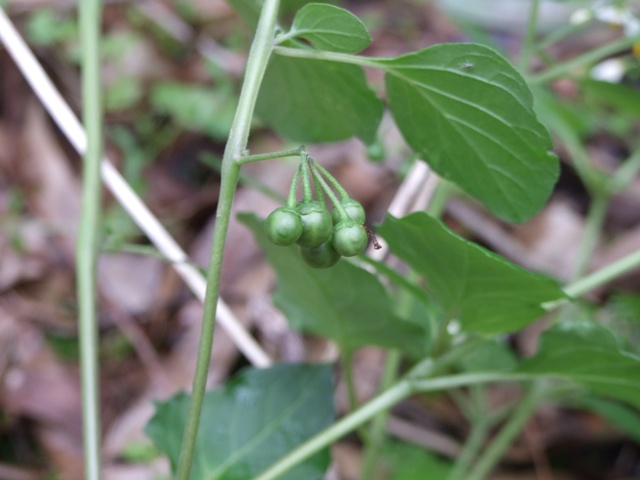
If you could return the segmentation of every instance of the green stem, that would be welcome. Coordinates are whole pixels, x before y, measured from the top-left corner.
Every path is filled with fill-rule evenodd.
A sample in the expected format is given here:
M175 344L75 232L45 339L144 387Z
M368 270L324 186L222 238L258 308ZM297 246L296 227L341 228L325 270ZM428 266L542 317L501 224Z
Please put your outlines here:
M310 175L311 175L309 167L308 157L306 153L300 153L301 159L302 180L303 192L303 202L309 202L313 201L313 199L310 181Z
M384 68L384 65L379 62L375 59L361 56L342 53L314 50L278 46L274 48L274 53L284 56L299 58L304 58L318 60L331 61L356 65L364 67L379 68Z
M101 196L102 192L100 173L103 144L101 69L100 64L101 4L100 0L84 0L79 4L79 16L82 50L83 120L86 133L86 146L83 168L83 185L80 223L76 249L77 271L76 285L78 298L80 355L82 392L85 477L90 480L97 480L101 478L98 344L97 295L96 267L99 251L99 242L101 219Z
M529 14L527 28L523 43L520 61L520 69L525 75L529 70L532 54L534 50L534 42L537 30L537 26L539 15L540 0L533 0L531 3L531 8Z
M381 412L387 410L411 394L417 387L425 390L437 390L451 386L460 386L469 382L488 382L522 380L530 379L528 375L500 374L472 374L464 376L444 377L436 379L416 381L416 378L430 375L458 360L476 346L479 341L472 340L451 350L441 358L437 360L425 359L413 368L405 378L355 411L335 423L306 442L272 465L253 480L273 480L348 433L352 431Z
M317 169L317 163L313 162L311 165L311 170L315 183L320 185L326 196L330 199L332 203L334 208L339 212L339 216L341 221L350 219L350 217L330 187L324 179L319 173Z
M551 311L568 303L573 299L581 297L590 291L600 287L617 278L639 267L640 267L640 250L621 258L621 259L587 276L568 285L563 288L564 293L570 298L565 298L543 304L542 307L547 311Z
M449 474L446 480L464 480L468 470L473 460L481 449L490 430L494 424L493 417L485 417L474 423L472 427L471 432L466 440L463 448L457 456L454 467Z
M247 174L245 172L241 172L239 180L239 185L244 185L257 191L281 204L286 200L282 194L263 183L262 181L257 178ZM215 170L220 173L222 166L222 159L207 158L204 162Z
M290 190L287 199L287 207L293 209L296 207L297 201L297 189L300 175L303 167L299 165L295 173L290 186Z
M349 199L349 195L347 191L342 187L335 177L316 161L312 160L312 168L314 168L327 178L327 179L336 190L340 196L341 200L345 200Z
M203 317L196 369L194 376L192 393L176 476L177 480L189 480L194 454L202 405L204 397L213 341L221 271L226 236L231 215L231 209L240 174L240 165L236 162L246 150L254 108L259 90L272 50L279 0L264 0L254 40L248 58L245 76L237 108L223 157L221 172L221 183L217 211L217 215L208 274Z
M380 451L384 445L387 423L391 409L385 409L377 414L372 422L369 435L370 440L367 446L364 456L361 478L364 480L372 479L376 469ZM381 380L381 390L384 391L390 388L396 379L401 357L400 352L396 350L392 350L387 353L383 374Z
M547 82L563 76L576 69L599 61L623 50L630 48L638 39L638 37L629 38L625 37L616 41L585 53L565 62L553 66L529 78L529 83L533 85Z
M593 200L588 213L586 221L586 226L579 247L578 256L571 275L571 281L575 281L582 276L588 268L589 262L596 247L600 236L601 229L605 219L608 207L609 199L608 195L602 194L596 194Z
M640 267L640 251L637 251L613 263L565 287L564 292L569 296L573 298L579 297L594 289L599 287L639 267Z
M562 40L567 37L579 32L592 24L593 18L584 22L576 24L571 23L559 28L555 29L540 40L537 44L537 50L540 51Z
M505 373L498 373L491 372L487 373L480 373L462 374L439 377L429 379L413 380L412 384L416 391L424 392L444 390L466 386L491 383L525 381L531 380L531 376L527 374Z
M529 390L513 412L510 418L503 427L490 445L482 455L480 459L465 478L465 480L483 480L495 466L531 416L541 400L543 396L540 386L534 384Z
M593 167L590 162L589 156L582 141L574 130L565 126L556 126L553 131L562 142L569 153L573 163L576 172L587 189L593 195L597 195L605 192L606 190L600 175L600 172Z
M353 373L353 352L348 352L342 354L343 372L345 382L347 389L347 393L350 411L355 411L358 407L358 399L355 384Z
M345 417L292 451L286 456L274 464L253 480L271 480L275 479L306 459L360 426L381 411L389 409L412 393L411 384L407 379L399 382L390 389L373 399L351 414Z
M455 191L455 185L443 179L442 178L436 187L434 194L428 207L427 212L430 216L437 218L441 217L444 210L449 199Z
M635 177L640 170L640 145L637 145L632 155L612 174L610 182L610 190L615 193L621 192L627 189L635 179Z
M291 157L300 155L301 153L305 151L305 147L301 146L296 149L280 151L268 153L252 155L243 155L235 159L235 162L240 165L267 160L279 158Z

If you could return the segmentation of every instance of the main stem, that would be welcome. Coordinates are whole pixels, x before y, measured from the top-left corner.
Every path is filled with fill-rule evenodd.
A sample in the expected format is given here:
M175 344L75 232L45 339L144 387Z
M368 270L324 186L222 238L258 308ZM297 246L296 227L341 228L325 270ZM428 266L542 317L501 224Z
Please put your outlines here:
M194 454L212 347L224 249L234 196L239 181L240 165L237 161L246 150L253 112L261 83L273 48L273 41L279 4L279 0L265 0L262 9L254 40L252 44L247 63L245 76L236 112L223 157L221 172L221 183L214 235L208 274L200 341L190 404L176 476L177 480L189 480Z
M79 315L79 331L82 395L85 478L91 480L101 479L99 385L96 280L96 268L99 250L101 185L100 174L100 163L102 159L102 101L100 79L100 46L101 2L97 0L84 0L79 4L79 21L83 49L82 62L83 118L87 139L84 155L82 204L76 254L77 266L77 288Z

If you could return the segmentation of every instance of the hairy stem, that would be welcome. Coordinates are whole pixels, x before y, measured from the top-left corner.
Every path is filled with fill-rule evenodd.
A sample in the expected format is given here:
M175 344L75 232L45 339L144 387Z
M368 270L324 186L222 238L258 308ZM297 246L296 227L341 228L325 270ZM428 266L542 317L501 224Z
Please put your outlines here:
M79 315L79 334L82 390L85 478L92 480L101 479L100 444L99 375L98 360L98 339L96 267L98 258L101 215L101 190L100 167L102 158L103 138L100 51L101 2L97 0L85 0L79 4L79 16L81 40L83 46L82 59L83 117L87 140L83 168L83 187L81 207L81 215L76 254L77 266L77 288Z
M238 105L224 153L221 171L221 182L215 229L208 274L201 334L191 399L176 476L177 480L189 480L194 454L213 341L223 255L233 200L239 179L240 166L238 162L246 148L254 109L260 86L272 51L279 0L265 0L262 9L254 40L248 58L245 76Z

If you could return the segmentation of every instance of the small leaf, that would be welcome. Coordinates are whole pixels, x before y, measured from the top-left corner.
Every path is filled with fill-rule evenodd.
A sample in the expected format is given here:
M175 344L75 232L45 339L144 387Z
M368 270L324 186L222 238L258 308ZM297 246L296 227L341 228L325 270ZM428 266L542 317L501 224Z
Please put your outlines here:
M391 348L398 348L410 355L419 356L424 354L427 343L425 329L406 322L394 315L391 302L385 290L374 275L344 260L339 261L335 266L325 270L317 270L307 266L300 258L296 247L279 247L268 241L264 232L262 221L253 215L243 214L238 216L239 220L250 228L263 249L268 260L278 274L278 284L273 296L274 303L287 317L292 328L320 335L335 341L343 351L349 352L366 345L375 345Z
M386 86L391 110L396 122L407 142L438 174L455 183L487 206L494 214L507 221L520 222L527 220L541 209L551 193L559 172L559 165L556 156L548 152L553 147L548 132L538 121L532 108L533 102L531 93L519 73L500 55L487 47L473 44L443 44L388 60L377 60L386 71Z
M317 48L323 50L347 53L356 53L367 47L371 43L371 38L366 28L359 18L346 10L332 5L317 3L310 3L299 10L294 19L291 33L298 37L306 39Z
M565 377L583 384L598 394L619 399L640 407L640 357L622 351L612 333L606 328L597 324L588 322L570 322L556 327L543 333L537 355L524 362L518 370L522 373L540 374Z
M459 320L463 329L490 334L514 331L526 325L544 313L541 304L566 297L554 280L531 273L495 254L454 234L441 222L421 211L399 219L387 214L384 224L376 229L387 241L391 251L427 279L429 288L442 307L446 318Z
M263 369L246 368L236 375L223 387L206 393L204 400L191 478L214 480L245 480L254 477L300 444L332 423L334 418L331 368L326 365L287 364ZM186 393L180 393L168 401L156 404L156 412L145 429L146 433L169 458L174 472L177 465L190 398ZM308 479L321 479L329 465L329 452L324 449L280 478L289 480Z
M266 72L256 107L257 114L279 134L297 142L310 143L340 141L356 135L366 143L372 143L375 139L376 132L384 110L383 103L367 85L364 73L360 67L332 62L276 56L274 56Z

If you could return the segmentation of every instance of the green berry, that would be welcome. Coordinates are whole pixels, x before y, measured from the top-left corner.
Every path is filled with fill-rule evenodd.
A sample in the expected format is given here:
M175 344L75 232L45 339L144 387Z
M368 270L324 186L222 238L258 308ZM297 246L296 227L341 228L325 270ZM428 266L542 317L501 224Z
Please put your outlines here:
M313 248L318 247L327 241L331 234L333 226L330 213L323 204L317 201L304 202L299 203L296 209L300 216L303 227L301 235L296 243L301 246Z
M347 257L358 255L365 251L368 241L368 237L367 233L362 225L358 224L351 220L347 220L339 223L335 226L332 240L333 246L340 255Z
M365 218L365 211L362 205L357 201L349 197L348 199L341 201L340 204L344 209L351 219L356 223L361 225L364 224ZM335 206L332 212L333 223L337 225L340 221L345 220L340 217L339 211Z
M285 207L281 207L274 210L266 219L265 226L267 236L274 244L282 246L288 246L294 244L301 236L303 229L303 225L300 216L295 209Z
M330 239L317 247L312 248L306 247L300 247L299 249L300 255L305 262L310 266L314 268L331 268L341 257L340 255L334 248Z

